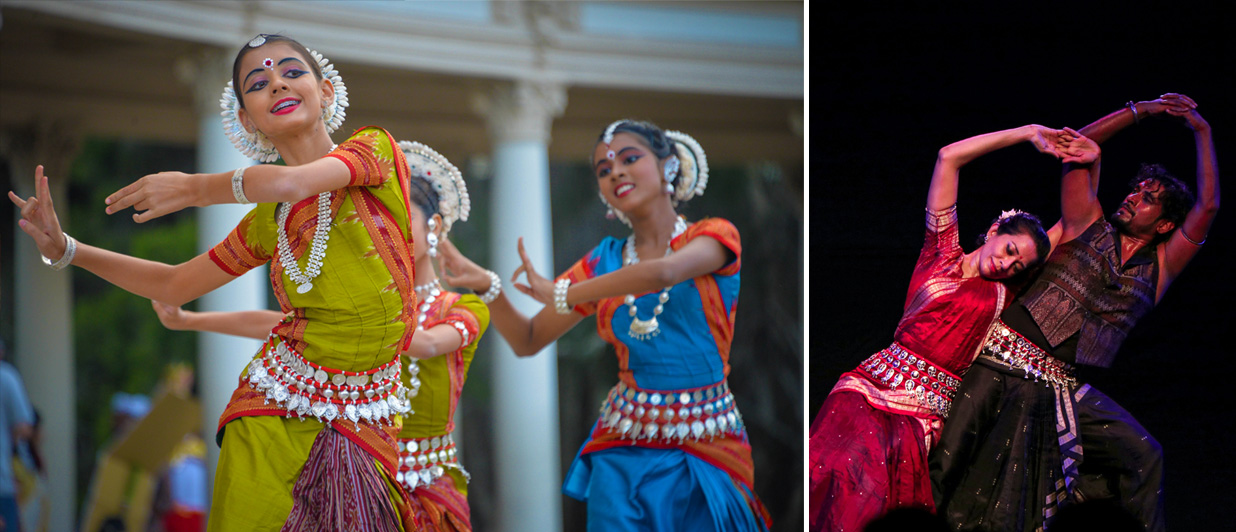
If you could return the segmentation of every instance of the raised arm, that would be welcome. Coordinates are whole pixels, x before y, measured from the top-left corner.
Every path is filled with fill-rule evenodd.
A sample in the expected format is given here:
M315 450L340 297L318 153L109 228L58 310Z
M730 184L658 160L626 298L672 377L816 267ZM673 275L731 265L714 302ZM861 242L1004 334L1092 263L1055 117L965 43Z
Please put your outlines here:
M556 340L581 321L583 317L574 312L565 315L556 313L552 306L548 306L531 318L525 315L513 306L504 290L488 306L491 324L507 342L518 356L534 355L550 343ZM491 280L487 271L466 257L447 239L441 239L439 246L441 277L453 286L468 288L479 295L490 290Z
M1163 247L1161 275L1157 294L1160 298L1168 286L1196 254L1205 240L1219 208L1220 198L1217 163L1210 126L1194 108L1186 110L1171 110L1170 114L1184 118L1186 125L1193 131L1196 149L1197 181L1197 195L1195 203L1182 224L1169 239Z
M1100 168L1100 148L1095 141L1069 128L1065 128L1062 138L1061 148L1066 156L1061 185L1061 220L1047 232L1053 248L1060 243L1070 241L1079 235L1097 219L1102 216L1102 209L1097 197Z
M1057 145L1060 141L1061 130L1056 130L1037 125L1028 125L1021 127L988 133L968 138L948 145L939 150L929 189L927 207L931 210L941 210L956 204L960 168L984 154L1028 140L1041 152L1060 157Z
M107 214L113 214L130 206L138 212L133 215L134 221L140 223L190 207L199 207L237 202L232 183L237 172L190 174L178 172L163 172L145 176L105 198ZM294 202L324 192L349 186L351 174L347 165L335 157L325 157L299 166L284 166L265 164L245 168L239 178L244 195L251 203Z
M1100 171L1100 163L1096 160L1092 165L1082 164L1066 164L1062 179L1061 198L1062 216L1058 238L1051 232L1053 247L1059 241L1070 241L1103 214L1097 198ZM1196 103L1189 97L1174 93L1168 93L1155 100L1127 103L1124 107L1109 114L1084 127L1078 132L1067 131L1077 137L1090 140L1098 144L1104 143L1120 131L1145 119L1160 116L1171 111L1182 112L1196 107Z
M1100 144L1104 143L1117 133L1127 127L1148 118L1160 116L1170 110L1182 111L1196 108L1196 103L1190 98L1184 95L1175 93L1168 93L1155 100L1135 102L1129 102L1123 107L1082 128L1080 134Z
M68 259L72 265L88 270L118 287L140 296L179 305L193 300L235 278L219 268L204 254L175 266L128 256L76 242L74 254ZM43 166L37 166L35 174L36 196L24 200L10 190L9 198L20 210L22 218L19 222L21 229L32 237L41 254L50 260L59 262L69 249L69 243L61 229L50 194L48 179L43 173Z

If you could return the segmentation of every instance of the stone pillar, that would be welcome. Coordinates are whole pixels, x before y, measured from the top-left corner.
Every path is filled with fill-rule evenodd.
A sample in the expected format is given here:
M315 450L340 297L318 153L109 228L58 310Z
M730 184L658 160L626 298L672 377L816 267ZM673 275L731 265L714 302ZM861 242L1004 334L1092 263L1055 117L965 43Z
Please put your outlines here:
M561 529L561 489L556 346L550 345L533 357L517 358L506 343L495 341L492 413L497 487L496 523L502 531L531 530L555 532ZM477 108L487 117L493 148L493 181L491 211L492 267L505 281L521 263L517 250L517 239L522 236L529 256L547 275L556 270L553 265L547 148L551 121L565 108L566 92L562 86L521 81L495 89ZM520 294L504 281L507 296L522 313L533 316L543 305Z
M15 222L14 267L16 336L10 344L8 358L20 372L32 404L42 417L42 445L49 481L49 500L53 501L49 530L73 530L76 513L76 460L74 338L72 268L54 272L45 265L32 241ZM34 167L42 163L49 178L53 203L57 206L62 228L72 235L73 228L67 217L67 174L79 141L79 134L74 128L55 123L41 123L35 126L4 131L2 145L18 193L24 198L34 196Z
M219 101L223 88L231 77L232 55L223 51L212 51L195 58L182 60L177 66L183 81L191 85L195 93L195 108L198 119L197 154L197 172L220 172L257 164L241 154L224 134L221 122ZM212 484L220 450L214 439L219 418L237 385L239 374L262 343L257 340L204 332L199 334L197 374L199 395L202 408L202 435L207 443L207 459L208 483ZM268 270L262 266L205 295L199 300L198 309L202 311L228 311L263 309L267 306ZM250 209L252 205L225 204L198 209L198 252L205 252L224 239Z

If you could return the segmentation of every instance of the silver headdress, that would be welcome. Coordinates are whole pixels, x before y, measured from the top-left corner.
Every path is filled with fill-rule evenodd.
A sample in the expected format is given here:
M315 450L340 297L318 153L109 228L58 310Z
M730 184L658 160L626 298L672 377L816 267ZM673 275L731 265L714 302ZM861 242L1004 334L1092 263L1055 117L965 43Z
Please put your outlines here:
M420 178L428 182L438 194L438 211L443 221L443 234L448 233L456 220L467 221L471 208L470 197L460 171L448 159L429 147L419 142L399 141L399 146L405 155L413 178Z
M709 169L707 160L704 150L695 139L684 133L676 131L665 131L666 136L675 143L675 151L679 158L678 178L675 183L674 197L677 202L687 201L698 195L703 195L707 185Z

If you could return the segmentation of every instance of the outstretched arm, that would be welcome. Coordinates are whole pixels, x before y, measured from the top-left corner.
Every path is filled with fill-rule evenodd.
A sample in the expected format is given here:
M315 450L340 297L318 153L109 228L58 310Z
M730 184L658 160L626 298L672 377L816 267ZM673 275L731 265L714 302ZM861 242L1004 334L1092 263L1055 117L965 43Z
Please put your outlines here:
M133 215L134 221L140 223L190 207L237 203L232 189L233 171L218 173L190 174L178 172L163 172L146 176L106 197L107 213L112 214L129 207L139 211ZM335 157L325 157L309 163L293 167L265 164L246 168L241 177L243 192L251 203L295 202L319 193L346 187L350 182L351 174L347 165Z
M1217 164L1210 126L1195 109L1168 111L1174 116L1183 117L1186 124L1194 133L1197 162L1197 199L1182 224L1163 246L1162 268L1156 301L1161 298L1168 286L1196 254L1205 240L1220 204L1220 191Z
M187 311L175 306L152 300L152 305L163 325L170 330L186 330L212 332L262 340L266 339L272 330L286 315L275 311L263 310L217 312L210 311L204 312ZM413 336L408 349L401 354L418 359L429 358L458 350L462 345L463 340L458 330L448 324L439 324L428 329L416 332Z
M167 328L173 330L188 330L212 332L262 340L266 339L274 327L286 316L276 311L264 310L217 312L205 312L185 311L179 307L152 300L152 305L162 324Z
M941 210L956 204L960 168L984 154L1025 141L1031 142L1040 152L1049 154L1059 158L1061 154L1057 146L1060 141L1061 130L1056 130L1037 125L1029 125L975 136L951 144L940 149L938 155L929 190L927 206L931 210Z
M115 285L137 295L178 305L193 300L235 278L216 266L205 253L175 266L137 258L78 243L71 264L87 270ZM10 190L9 198L20 210L22 218L18 224L33 240L43 256L53 260L61 259L68 248L68 242L61 229L50 194L48 179L43 173L43 166L37 166L35 174L36 196L24 200Z

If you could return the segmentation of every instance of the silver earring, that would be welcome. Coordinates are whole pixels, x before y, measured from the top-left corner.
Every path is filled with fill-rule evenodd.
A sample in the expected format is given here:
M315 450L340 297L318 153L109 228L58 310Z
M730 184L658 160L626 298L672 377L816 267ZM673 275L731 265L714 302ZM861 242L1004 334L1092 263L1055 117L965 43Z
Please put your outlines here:
M437 227L437 223L435 219L431 218L428 221L428 225L430 232L427 236L427 242L429 246L428 253L430 257L435 258L438 256L437 248L439 241L438 236L433 232Z
M666 182L665 189L666 194L668 194L672 195L674 192L674 188L672 184Z
M664 167L664 177L668 183L673 183L677 177L680 167L680 160L675 156L670 156L666 161Z
M428 245L429 243L428 255L433 258L436 258L438 255L437 244L438 246L438 235L431 233L427 237Z

